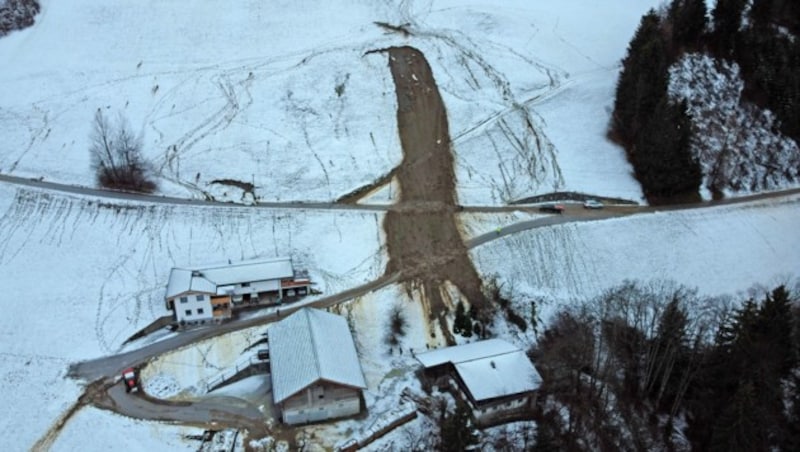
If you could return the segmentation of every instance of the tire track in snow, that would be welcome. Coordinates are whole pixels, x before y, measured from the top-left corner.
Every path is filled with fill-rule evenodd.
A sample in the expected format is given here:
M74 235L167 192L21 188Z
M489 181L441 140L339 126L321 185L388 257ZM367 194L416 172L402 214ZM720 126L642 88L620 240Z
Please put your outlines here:
M468 83L481 86L471 66L473 63L479 67L501 97L502 102L509 106L504 109L493 113L463 131L453 134L453 143L467 140L478 134L491 135L491 127L495 124L499 124L499 129L502 134L506 135L510 143L518 142L517 150L523 166L527 167L526 174L530 177L532 186L535 192L551 172L553 179L553 190L557 190L564 185L563 176L557 161L555 147L547 138L542 129L538 124L542 119L534 115L528 104L533 100L518 101L506 76L479 54L480 48L471 38L457 31L421 31L414 27L414 35L440 41L457 52L457 59L469 74ZM549 83L543 88L547 89L546 93L559 90L567 73L525 56L507 46L489 41L489 46L512 53L538 69L548 77ZM530 144L527 139L520 140L508 125L506 117L513 114L518 115L521 125L534 139ZM539 98L544 94L538 94L533 98Z

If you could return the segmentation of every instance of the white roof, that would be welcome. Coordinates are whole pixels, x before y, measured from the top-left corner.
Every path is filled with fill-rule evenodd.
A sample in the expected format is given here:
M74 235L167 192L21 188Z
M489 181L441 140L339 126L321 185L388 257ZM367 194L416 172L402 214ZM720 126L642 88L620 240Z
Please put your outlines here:
M222 264L207 266L193 270L177 268L172 269L167 287L166 297L170 298L185 292L196 292L217 293L217 286L233 285L242 283L289 278L294 276L292 265L290 258L276 258L263 260L244 261L231 264Z
M532 391L538 389L542 381L541 376L523 351L508 342L498 339L491 339L447 348L417 354L416 358L427 368L447 363L452 363L471 395L476 401L480 401Z
M278 279L291 278L294 274L290 258L277 258L275 259L239 262L231 264L225 264L196 269L204 276L218 285L227 285L240 283Z
M285 319L271 326L269 332L270 354L274 400L276 404L281 402L318 381L323 380L351 387L366 388L365 382L349 327L346 321L343 317L315 309L303 308Z
M480 358L518 351L520 350L513 345L505 341L498 339L487 339L489 340L480 341L457 346L453 346L416 354L416 358L427 368L432 367L449 362L455 364Z
M197 276L192 276L192 270L173 268L171 271L168 283L166 297L170 298L182 293L191 292L216 293L216 285L211 281L205 278Z
M537 390L540 386L542 381L541 377L524 352L519 351L455 364L455 368L465 385L476 401L480 401Z

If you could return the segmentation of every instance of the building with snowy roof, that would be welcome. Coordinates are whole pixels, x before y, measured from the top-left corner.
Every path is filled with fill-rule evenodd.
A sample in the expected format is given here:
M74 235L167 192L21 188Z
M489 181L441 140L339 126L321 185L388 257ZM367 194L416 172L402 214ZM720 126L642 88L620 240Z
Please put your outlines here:
M310 283L307 275L296 272L290 258L274 258L205 266L193 269L173 268L170 274L165 297L167 309L173 311L175 319L180 325L200 324L229 318L233 307L256 303L269 305L292 300L308 294Z
M361 411L362 401L362 391L366 386L353 339L346 320L340 316L312 308L303 308L283 320L272 325L268 330L273 398L284 424L300 424L355 415Z
M439 349L417 354L416 358L424 366L424 375L431 383L448 385L469 405L478 424L485 425L495 424L522 414L535 403L536 393L542 382L541 377L533 364L523 351L511 344L500 339L490 339L482 341Z

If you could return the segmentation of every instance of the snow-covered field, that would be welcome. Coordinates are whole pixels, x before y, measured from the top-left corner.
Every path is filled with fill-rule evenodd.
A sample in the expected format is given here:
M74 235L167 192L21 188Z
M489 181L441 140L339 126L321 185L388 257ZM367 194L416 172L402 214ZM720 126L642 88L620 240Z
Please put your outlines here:
M112 3L44 1L35 26L0 39L0 59L5 65L0 77L0 172L81 185L94 185L87 148L94 114L98 108L114 121L120 114L143 139L145 156L157 167L161 193L191 197L211 195L218 199L241 201L241 190L210 183L223 178L254 184L259 200L332 200L377 179L397 165L402 157L395 119L396 101L385 55L364 52L393 45L417 45L428 57L448 109L457 163L458 191L462 204L493 204L556 190L574 190L639 200L643 197L620 150L604 137L619 61L642 12L656 1L619 0L614 8L579 0L538 5L527 2L420 2L295 2L280 4L249 1L234 7L220 0L205 2L188 13L168 2L123 0ZM414 36L387 33L372 21L406 24Z
M457 1L434 2L418 7L410 17L412 31L419 30L420 40L413 43L425 52L432 66L448 110L451 134L456 152L459 200L463 205L499 203L554 191L578 191L641 201L642 192L621 149L605 138L620 61L643 12L659 3L655 1L615 1L613 6L578 0L552 2L471 2L467 5Z
M0 327L5 338L0 360L0 381L15 391L3 391L0 400L4 405L17 407L18 416L5 416L0 423L0 435L28 448L79 395L78 385L64 377L70 362L118 352L126 338L165 313L163 294L170 268L254 257L291 256L306 268L323 293L335 293L374 279L382 273L387 260L382 245L381 214L314 211L284 211L238 208L198 208L130 203L105 204L96 200L0 186L0 273L6 301Z
M539 2L442 1L230 2L211 0L192 6L156 0L72 1L41 0L43 10L32 28L0 38L0 172L79 185L93 185L87 148L93 114L99 107L112 118L121 113L144 139L144 154L157 166L161 193L196 198L207 192L219 199L239 201L241 193L209 183L216 178L254 183L259 200L332 200L387 174L402 158L395 119L395 94L385 55L363 52L392 45L414 45L426 53L447 107L455 152L459 203L494 204L555 190L571 190L642 201L642 195L621 150L604 137L620 60L642 13L659 2L634 0ZM386 264L380 214L363 212L195 207L115 202L0 186L0 278L6 302L0 325L4 346L0 356L0 379L5 387L0 403L15 410L0 420L0 435L10 450L27 449L75 402L82 388L64 376L69 363L119 351L126 338L164 312L163 292L169 268L287 254L306 267L322 292L334 293L379 277ZM799 200L657 214L529 231L472 250L478 268L522 296L551 301L590 296L625 279L671 278L707 293L728 293L788 275L800 268ZM427 347L421 305L409 301L404 289L393 285L339 308L351 320L367 382L368 422L349 421L310 427L332 445L362 433L397 406L403 387L418 388L409 351ZM58 450L125 448L137 450L193 449L181 436L190 429L133 420L95 409L82 409L66 426L53 447ZM236 353L258 333L247 332L216 344L213 357L203 348L166 355L148 371L153 392L166 396L192 390L240 358ZM463 214L467 238L534 216L526 213ZM399 302L411 323L401 346L390 351L384 340L388 311ZM397 435L383 438L374 448L399 446L432 426L418 419ZM405 24L414 36L390 35L372 21ZM369 202L390 203L397 199L396 185L375 191ZM510 338L523 347L532 337Z
M540 300L554 308L553 302L590 299L604 290L628 280L648 281L665 279L697 289L701 295L741 294L756 284L767 286L795 282L800 268L800 234L796 233L800 220L800 197L794 196L772 201L761 201L740 205L704 209L655 213L602 221L570 224L528 231L494 241L471 250L471 255L480 273L487 277L495 275L510 295L519 300Z

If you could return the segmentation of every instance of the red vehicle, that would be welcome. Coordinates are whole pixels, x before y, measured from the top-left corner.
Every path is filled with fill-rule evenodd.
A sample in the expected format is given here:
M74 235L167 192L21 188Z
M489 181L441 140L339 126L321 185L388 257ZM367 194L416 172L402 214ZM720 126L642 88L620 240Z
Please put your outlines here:
M126 388L126 392L130 393L139 390L139 376L137 370L134 368L126 368L122 373L122 379Z

